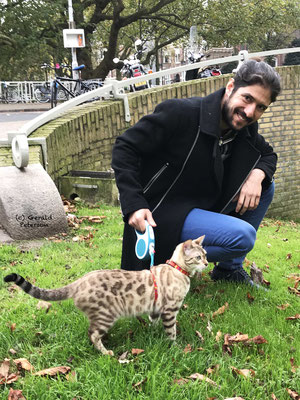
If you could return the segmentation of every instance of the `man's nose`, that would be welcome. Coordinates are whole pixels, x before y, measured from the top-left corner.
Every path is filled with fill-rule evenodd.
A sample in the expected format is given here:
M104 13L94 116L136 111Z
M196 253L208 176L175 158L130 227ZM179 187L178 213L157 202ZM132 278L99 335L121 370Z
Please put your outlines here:
M250 104L248 104L244 110L245 113L247 117L253 119L253 118L255 114L256 108L256 104L254 103Z

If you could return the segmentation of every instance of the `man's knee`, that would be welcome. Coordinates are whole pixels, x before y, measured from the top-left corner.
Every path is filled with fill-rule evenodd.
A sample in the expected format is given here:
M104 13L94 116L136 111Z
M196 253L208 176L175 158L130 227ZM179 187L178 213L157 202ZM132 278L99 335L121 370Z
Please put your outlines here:
M244 222L238 226L236 232L236 244L241 253L246 253L250 252L253 248L255 243L256 237L256 231L254 227L248 223Z

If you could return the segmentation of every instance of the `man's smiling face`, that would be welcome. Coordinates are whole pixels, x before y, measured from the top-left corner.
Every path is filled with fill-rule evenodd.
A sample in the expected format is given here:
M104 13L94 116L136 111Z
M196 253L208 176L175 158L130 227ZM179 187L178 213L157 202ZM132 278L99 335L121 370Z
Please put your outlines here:
M244 87L241 87L234 92L234 81L232 78L227 85L225 94L222 103L222 114L221 129L228 128L236 130L239 130L255 122L260 118L271 102L271 93L270 89L258 84Z

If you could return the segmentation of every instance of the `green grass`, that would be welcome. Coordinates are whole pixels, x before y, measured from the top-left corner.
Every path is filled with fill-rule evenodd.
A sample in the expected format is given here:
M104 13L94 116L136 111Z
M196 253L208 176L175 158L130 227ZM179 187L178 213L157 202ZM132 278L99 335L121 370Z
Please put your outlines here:
M35 376L29 372L21 371L19 380L9 385L0 384L0 399L7 399L10 388L21 390L26 400L160 399L223 399L239 396L247 400L270 399L273 392L278 400L290 399L287 388L300 393L300 367L292 371L291 358L295 366L300 366L300 338L299 319L293 321L285 319L300 312L299 297L289 292L288 287L294 287L295 282L287 279L292 274L299 274L300 243L299 225L291 222L266 220L259 231L256 246L247 259L266 271L263 276L270 282L269 290L265 291L232 284L212 283L208 273L212 266L204 273L202 281L193 281L191 290L178 317L178 337L176 345L171 346L165 336L161 323L154 327L132 319L117 321L104 343L115 352L115 357L103 356L96 351L89 341L87 334L87 320L74 306L72 301L53 303L48 313L43 309L37 309L37 301L19 290L11 290L11 285L3 284L3 277L10 272L17 272L41 287L50 288L62 286L92 270L106 268L119 268L123 225L119 209L111 207L89 208L79 204L76 215L105 215L102 225L84 221L77 230L71 229L68 236L41 242L42 246L28 247L28 244L0 245L0 299L1 303L0 320L0 364L5 359L26 358L34 367L36 371L57 366L71 366L72 375L69 380L63 375L51 378ZM231 346L232 354L223 351L224 334L234 335L239 332L253 337L261 334L268 343L250 345L238 344ZM202 374L213 380L218 386L202 381L187 380L181 386L174 381L188 377L194 373ZM249 378L233 375L231 367L255 370L255 376ZM211 314L227 302L228 306L224 313L213 318ZM118 357L126 351L129 363L120 364ZM137 356L131 354L131 348L139 348L145 351ZM85 240L74 242L72 238L79 235L86 236ZM283 310L276 307L288 303L289 307ZM214 373L209 374L206 369L216 367ZM204 342L196 334L196 330L202 334ZM220 341L216 340L217 332L221 332ZM186 345L191 346L191 351L185 352ZM251 302L248 293L255 299ZM89 232L94 236L87 239ZM92 230L84 229L92 226Z

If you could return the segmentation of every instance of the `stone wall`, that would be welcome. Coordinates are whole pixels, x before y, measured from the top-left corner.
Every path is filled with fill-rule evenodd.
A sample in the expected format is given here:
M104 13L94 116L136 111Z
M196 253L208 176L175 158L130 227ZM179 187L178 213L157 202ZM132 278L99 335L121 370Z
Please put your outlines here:
M46 137L48 161L48 172L57 185L60 177L68 174L73 170L85 170L106 171L110 169L111 151L116 137L127 128L135 123L144 115L152 112L157 104L166 99L175 98L184 98L194 96L204 96L226 85L230 74L203 80L197 80L173 84L168 86L149 89L139 92L128 94L131 116L131 123L125 123L123 103L119 100L97 102L79 106L57 119L36 130L30 137ZM277 101L271 106L260 121L260 133L272 144L279 156L278 167L276 174L276 195L268 215L273 217L280 218L300 219L300 102L300 66L278 68L282 81L283 90ZM7 149L0 148L0 166L2 166L2 156L6 157L6 165L10 162ZM34 146L35 150L31 150L35 159L41 158L41 150L37 150L39 146Z

